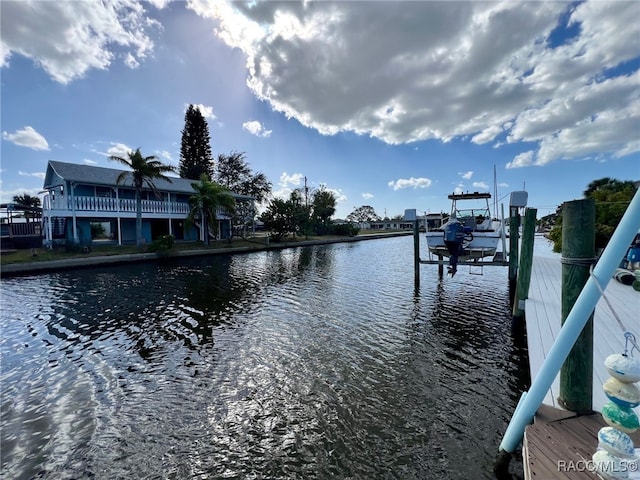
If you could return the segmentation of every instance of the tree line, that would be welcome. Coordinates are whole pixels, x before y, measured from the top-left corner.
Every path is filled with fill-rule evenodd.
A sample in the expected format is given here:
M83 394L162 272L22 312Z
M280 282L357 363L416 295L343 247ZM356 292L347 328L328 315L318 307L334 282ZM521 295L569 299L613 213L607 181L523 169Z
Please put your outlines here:
M623 181L606 177L589 183L583 194L585 198L594 200L596 209L595 230L595 249L601 249L605 248L638 188L633 181ZM562 205L557 209L555 224L549 232L549 239L554 242L553 250L560 253L562 246Z
M272 185L262 172L254 172L248 163L244 152L233 151L228 154L219 154L215 160L212 154L207 122L197 107L189 105L185 114L185 126L182 132L179 173L182 178L199 179L200 184L193 184L199 200L193 204L203 213L202 218L215 223L215 207L223 205L228 212L232 213L234 227L239 227L236 232L243 233L245 227L253 223L257 217L272 234L273 239L277 241L288 235L310 234L321 235L337 233L330 220L334 213L337 200L334 194L322 186L318 189L310 191L308 187L294 190L287 199L272 198ZM228 202L229 192L251 197L251 201ZM268 200L269 202L264 212L258 217L256 204L262 204Z

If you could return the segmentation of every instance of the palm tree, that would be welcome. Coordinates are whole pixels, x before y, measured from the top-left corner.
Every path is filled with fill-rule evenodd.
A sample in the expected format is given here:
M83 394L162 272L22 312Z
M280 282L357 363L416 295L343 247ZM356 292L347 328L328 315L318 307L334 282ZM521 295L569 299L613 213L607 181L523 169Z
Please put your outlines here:
M117 161L133 170L122 172L117 178L117 184L121 184L131 175L135 189L136 209L136 244L138 249L142 249L142 209L141 192L144 187L151 189L158 198L160 196L153 180L162 179L171 182L170 178L163 174L175 171L174 167L163 164L154 156L143 157L139 148L135 151L128 152L128 159L116 156L109 156L110 160Z
M217 218L216 213L219 207L231 213L235 206L235 198L231 195L229 191L219 184L208 180L204 173L198 183L191 183L195 193L189 198L189 204L191 208L188 217L188 222L195 223L199 218L201 221L201 227L205 234L205 244L209 246L209 225L213 224L217 237Z
M36 218L38 214L38 211L41 205L41 201L40 198L25 193L21 195L13 195L13 201L23 207L28 207L24 212L24 216L28 224L30 217Z

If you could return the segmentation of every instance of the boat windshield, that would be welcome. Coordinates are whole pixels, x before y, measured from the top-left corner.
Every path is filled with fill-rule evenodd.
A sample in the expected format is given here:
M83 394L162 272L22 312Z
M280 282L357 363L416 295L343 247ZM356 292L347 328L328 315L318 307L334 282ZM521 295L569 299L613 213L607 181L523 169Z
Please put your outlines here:
M486 230L490 228L491 222L490 212L488 208L475 208L471 209L455 209L456 218L466 227L468 227L474 230Z
M486 208L476 208L474 209L456 209L455 214L458 219L469 218L474 218L477 220L481 219L482 221L487 218L490 218L490 211Z

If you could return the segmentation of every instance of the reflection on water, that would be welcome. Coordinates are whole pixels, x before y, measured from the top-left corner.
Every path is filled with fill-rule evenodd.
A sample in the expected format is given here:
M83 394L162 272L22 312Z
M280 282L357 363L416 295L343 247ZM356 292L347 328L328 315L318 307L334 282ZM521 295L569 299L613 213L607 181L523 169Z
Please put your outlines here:
M2 474L11 479L266 478L490 478L500 439L523 387L522 348L512 339L506 270L486 267L484 276L469 275L462 269L455 278L436 279L436 267L423 266L421 289L413 289L412 238L403 237L356 243L85 270L2 280L1 390L1 429Z

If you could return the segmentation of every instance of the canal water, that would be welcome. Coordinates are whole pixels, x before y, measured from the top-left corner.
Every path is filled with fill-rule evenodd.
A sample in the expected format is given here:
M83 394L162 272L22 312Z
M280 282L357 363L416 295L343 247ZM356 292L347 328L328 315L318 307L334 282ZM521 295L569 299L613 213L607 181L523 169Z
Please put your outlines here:
M454 278L437 279L437 267L423 265L420 289L413 288L413 246L411 236L361 242L88 269L1 280L1 446L2 479L41 479L453 479L490 478L501 438L526 381L526 352L520 339L512 333L506 268L485 266L484 275L472 275L464 265Z

